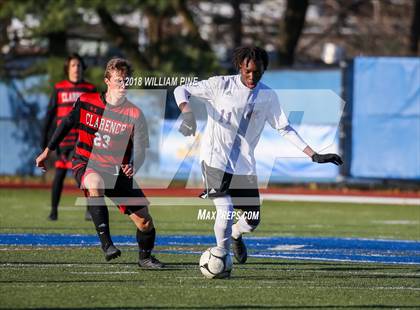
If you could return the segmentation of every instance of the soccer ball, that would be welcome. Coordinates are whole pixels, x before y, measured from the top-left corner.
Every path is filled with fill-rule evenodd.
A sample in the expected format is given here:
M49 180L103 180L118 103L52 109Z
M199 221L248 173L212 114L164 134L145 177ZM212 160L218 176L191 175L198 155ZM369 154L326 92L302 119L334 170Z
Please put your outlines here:
M226 278L230 277L231 272L233 263L232 264L232 259L229 253L226 249L218 247L214 247L206 250L201 256L199 264L201 273L207 278L218 278L216 279Z

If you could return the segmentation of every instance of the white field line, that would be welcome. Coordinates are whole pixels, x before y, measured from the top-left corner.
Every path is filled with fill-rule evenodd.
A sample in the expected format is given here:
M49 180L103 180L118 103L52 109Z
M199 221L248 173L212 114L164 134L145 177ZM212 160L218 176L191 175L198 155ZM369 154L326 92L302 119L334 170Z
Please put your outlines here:
M420 206L420 198L391 197L382 197L360 196L329 195L308 195L286 194L270 194L261 194L262 200L285 201L290 201L313 202L326 202L347 203L370 204L410 205L415 205Z
M111 264L113 263L93 264L88 264L90 265L79 263L58 263L44 264L30 263L24 264L26 263L2 263L1 262L0 267L9 268L47 268L45 269L52 268L61 268L65 267L78 268L90 269L99 268L103 268L105 264L106 268L115 268L119 266L115 265ZM130 267L130 266L129 262L125 267ZM132 265L135 263L131 264Z
M9 263L0 264L0 268L15 269L29 268L44 269L61 268L65 267L72 268L76 267L87 270L93 270L102 269L104 265L65 264L58 263L49 265L44 264L31 264ZM378 276L401 277L411 276L414 277L420 277L420 273L416 273L410 272L406 273L396 272L389 272L391 273L372 271L373 272L367 270L362 272L361 271L345 270L337 270L332 274L349 275ZM137 271L71 271L70 274L105 274L138 274L141 270ZM307 274L320 273L325 274L332 273L331 271L321 270L290 269L275 269L279 272L292 273L298 272L302 274ZM242 270L274 270L271 268L263 268L242 266L240 267L236 267ZM176 278L194 279L201 278L200 276L176 276ZM185 268L182 269L186 270L199 270L198 263L197 266ZM132 264L127 264L124 268L133 269ZM107 267L121 268L121 266L112 266L107 265ZM163 278L173 278L173 276L163 276ZM276 283L276 281L262 281L265 282L272 282ZM171 271L171 266L167 269Z
M343 203L370 204L404 205L411 205L420 206L420 198L394 197L387 197L357 196L335 195L310 195L288 194L273 194L265 193L260 195L262 200L280 201L303 202L320 202ZM212 206L211 200L207 199L202 199L195 197L157 197L149 196L148 199L153 205L160 206L177 206L175 205L184 206ZM76 206L86 206L86 201L84 197L77 197L75 203ZM120 197L120 199L129 201L129 198Z
M89 275L87 274L98 275L104 275L121 274L138 274L139 272L130 271L126 271L102 272L91 272L87 271L85 272L69 272L72 274L84 274Z
M250 257L263 258L272 258L293 259L297 260L318 261L322 261L343 262L366 263L386 264L407 265L417 265L420 263L416 262L404 262L392 261L380 262L372 260L361 260L343 259L339 259L320 257L295 256L291 257L287 255L275 255L255 254L251 254Z
M339 195L310 195L288 194L273 194L265 193L260 195L262 200L296 202L319 202L342 203L371 204L403 205L413 205L420 206L420 198L392 197L351 196ZM147 196L148 200L154 205L159 206L213 206L211 200L192 197L157 197ZM61 206L61 211L78 211L85 208L86 204L86 200L85 197L77 197L74 205L67 205ZM17 206L12 206L12 208L19 209L26 208L26 206L21 205ZM50 206L44 205L42 209L50 209Z
M46 269L53 268L74 267L78 268L94 270L99 268L103 268L105 266L103 264L99 265L67 264L58 263L46 265L47 264L31 264L9 263L1 264L0 263L0 267L9 268L21 268L25 267L30 268L39 268ZM400 276L402 277L407 276L411 276L420 277L420 273L405 273L393 272L389 273L373 271L374 272L366 271L361 272L349 270L350 271L342 270L338 270L333 273L343 274L362 275ZM137 274L139 272L129 271L101 271L97 272L91 271L75 271L69 273L78 274L129 274L133 273ZM284 272L315 273L331 273L331 271L319 270L291 269L276 269L276 271ZM253 267L241 266L240 269L249 270L268 270L273 268L268 268L261 266L261 268L257 267ZM197 266L191 267L184 267L185 270L191 270L198 269L198 262ZM185 276L177 276L177 278L195 278L197 277ZM133 264L128 264L123 267L131 269ZM120 266L111 266L112 267L122 267ZM107 269L109 266L107 263ZM171 266L168 267L171 269ZM176 266L178 268L180 267Z
M397 290L420 291L420 288L412 287L386 287L382 286L370 287L361 287L339 286L305 286L305 289L322 290L326 289L329 290L333 289L346 290ZM161 289L171 288L178 289L183 289L188 288L189 290L206 289L220 289L225 290L231 288L230 286L195 285L194 286L181 284L167 285L152 285L148 284L146 285L136 283L139 281L134 281L136 284L136 288ZM279 285L271 286L245 285L241 285L241 288L246 289L294 289L292 290L303 289L301 285L296 286L284 285L280 282ZM8 284L7 287L15 287L19 288L23 286L28 287L34 287L39 288L55 286L57 285L57 283L51 284L39 284L43 281L33 282L15 284ZM111 285L112 281L105 283L82 283L75 281L80 286L97 287L120 288L120 285ZM75 284L72 282L65 282L58 284L61 286L68 285L70 286ZM234 281L236 277L232 276L230 281ZM215 282L212 280L207 280L211 283Z
M378 224L393 225L419 225L420 223L420 221L401 220L388 220L378 221L376 220L371 222L374 224Z
M276 245L278 246L271 247L266 250L283 251L292 251L304 248L307 245Z
M195 197L156 197L148 196L147 198L153 206L205 206L212 207L213 205L211 200L207 199L203 199ZM134 205L139 204L130 197L119 197L120 201L125 201L124 205ZM86 206L86 197L78 197L75 201L75 206Z

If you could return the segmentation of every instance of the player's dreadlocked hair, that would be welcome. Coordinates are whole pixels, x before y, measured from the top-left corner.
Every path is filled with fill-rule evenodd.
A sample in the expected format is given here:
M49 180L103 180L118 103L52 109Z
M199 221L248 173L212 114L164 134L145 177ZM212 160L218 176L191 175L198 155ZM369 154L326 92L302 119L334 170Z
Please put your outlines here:
M248 63L251 59L255 62L260 61L263 63L264 69L265 70L267 69L268 63L268 56L267 52L263 49L259 47L253 46L242 46L234 49L233 54L232 60L234 65L237 70L239 70L240 66L245 59L246 59Z

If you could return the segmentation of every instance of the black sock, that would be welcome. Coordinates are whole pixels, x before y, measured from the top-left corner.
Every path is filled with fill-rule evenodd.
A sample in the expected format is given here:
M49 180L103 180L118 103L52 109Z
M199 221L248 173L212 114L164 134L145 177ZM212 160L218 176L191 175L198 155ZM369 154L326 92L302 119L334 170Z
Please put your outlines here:
M138 229L137 228L136 236L139 248L139 258L142 259L149 258L154 247L156 232L155 228L154 228L148 232L143 232Z
M54 179L52 184L51 199L51 213L53 213L57 214L57 211L62 191L63 187L63 183L66 175L67 170L58 168L56 170Z
M108 209L106 205L103 197L87 197L88 203L88 209L90 213L103 249L107 249L113 243L111 238L109 226L109 216ZM104 200L102 205L100 199ZM100 204L97 203L100 202Z

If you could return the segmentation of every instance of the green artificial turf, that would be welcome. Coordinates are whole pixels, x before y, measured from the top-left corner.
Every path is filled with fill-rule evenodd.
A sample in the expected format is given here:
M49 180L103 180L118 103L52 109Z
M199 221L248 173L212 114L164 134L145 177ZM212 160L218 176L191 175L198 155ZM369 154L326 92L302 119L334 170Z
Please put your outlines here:
M261 224L253 234L257 236L312 236L355 237L393 239L410 239L420 240L420 206L349 204L301 202L276 202L268 201L263 204L261 216ZM0 190L0 233L66 233L95 234L92 223L84 221L85 206L75 206L77 195L64 194L59 211L59 220L55 222L50 222L46 220L49 213L49 191L43 190ZM173 200L176 205L164 204L157 198L151 198L152 203L150 210L159 234L202 234L207 235L213 233L213 220L197 220L198 209L215 210L207 201L197 198L192 203L190 198L187 204L183 205L183 198L164 198L169 202ZM110 210L110 223L113 234L133 234L134 227L130 220L124 215L120 214L116 207L112 206ZM153 201L158 201L158 205L153 205Z
M199 271L197 255L166 254L161 250L179 250L179 247L157 247L157 256L168 265L166 269L157 271L143 270L136 265L137 253L135 247L122 247L123 256L106 264L99 247L32 247L0 246L0 309L30 308L43 309L207 309L244 309L248 308L265 309L277 308L308 309L328 308L337 309L382 308L416 309L420 307L420 265L390 265L367 263L353 263L250 258L244 266L235 264L231 279L225 280L210 280L203 278ZM274 236L315 236L358 237L419 240L420 206L396 206L341 204L266 202L263 207L261 225L255 235ZM0 190L0 233L49 233L94 234L92 223L83 221L84 207L74 205L75 195L64 194L58 222L47 222L49 192L44 190ZM159 234L212 234L213 221L197 221L198 207L212 210L211 206L184 206L180 203L174 206L154 205L151 209ZM112 208L111 215L111 229L113 234L134 234L134 227L125 217ZM189 250L203 251L203 247L193 246Z

